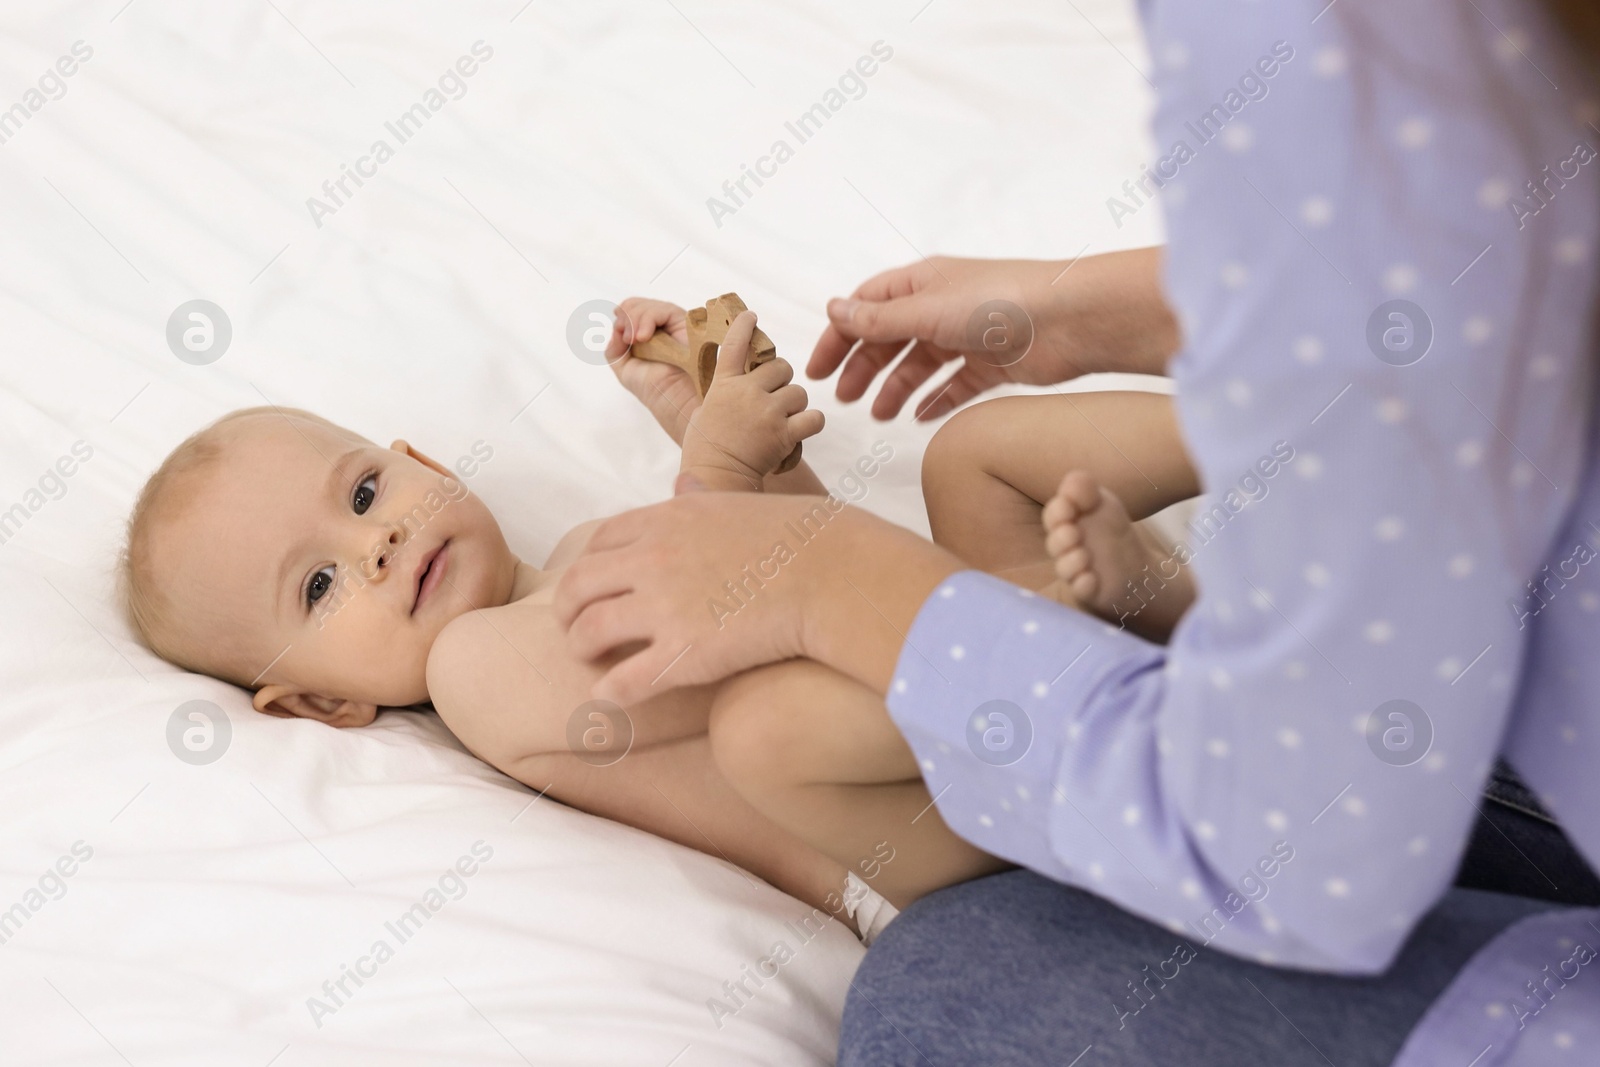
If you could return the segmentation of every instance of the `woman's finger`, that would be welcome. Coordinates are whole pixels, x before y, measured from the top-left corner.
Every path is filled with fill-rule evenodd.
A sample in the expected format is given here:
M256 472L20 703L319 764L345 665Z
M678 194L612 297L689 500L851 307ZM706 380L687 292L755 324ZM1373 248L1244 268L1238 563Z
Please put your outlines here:
M625 566L619 565L615 552L586 552L571 564L559 580L552 601L552 606L558 623L564 628L570 627L578 615L593 603L628 593L633 590L633 582Z
M920 340L912 346L886 377L872 406L872 416L883 420L892 419L899 413L907 399L936 373L945 361L943 352Z
M830 323L820 336L806 365L806 375L813 380L828 378L844 362L855 342L842 334Z
M846 362L840 374L835 392L838 399L844 402L851 402L860 398L866 393L879 373L894 360L906 346L905 342L865 343L859 346Z
M920 260L916 263L883 271L862 282L851 295L851 300L882 301L908 296L926 284L926 279L934 273L928 261ZM813 379L823 379L832 375L846 359L860 336L832 322L830 313L830 322L819 338L807 363L806 374ZM860 393L848 398L841 392L840 399L856 399ZM870 376L862 385L863 390L871 380Z
M591 689L592 699L606 700L625 708L635 705L663 691L672 671L681 670L686 674L684 660L694 655L692 647L680 642L681 647L665 647L653 642L614 665L597 679ZM674 685L686 683L674 681Z
M935 389L920 401L914 416L915 421L927 421L941 417L986 390L990 384L969 363L957 369L946 381L943 387Z
M930 280L938 275L931 259L920 259L912 263L884 270L862 282L851 294L852 299L883 301L907 296L927 286Z
M639 539L644 532L659 528L664 523L670 522L670 517L658 514L663 508L663 504L657 503L619 513L604 520L594 531L587 543L587 551L594 552L606 551L628 545Z
M638 597L630 592L589 603L578 613L567 630L566 648L570 655L581 662L592 662L621 647L650 637L650 622L639 609Z
M633 585L620 551L633 545L645 531L652 529L652 519L659 525L667 524L667 516L661 514L661 504L622 513L607 520L594 530L582 554L568 568L557 584L552 603L557 619L564 627L569 625L587 603L630 591Z
M908 345L905 341L886 342L862 342L847 360L839 379L836 394L840 400L850 402L863 396L879 372L892 363Z
M856 337L866 341L908 341L920 338L931 338L939 323L938 315L945 298L943 293L935 291L918 293L881 301L854 298L847 300L831 300L827 307L829 319L842 335Z

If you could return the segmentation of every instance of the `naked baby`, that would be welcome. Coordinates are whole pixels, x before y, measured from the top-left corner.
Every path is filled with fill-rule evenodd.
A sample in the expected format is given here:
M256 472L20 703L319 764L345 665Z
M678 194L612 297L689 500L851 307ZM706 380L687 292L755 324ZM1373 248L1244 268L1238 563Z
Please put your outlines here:
M669 690L626 709L595 708L589 688L628 648L596 663L572 659L551 606L554 586L601 520L579 525L560 539L541 568L517 558L488 508L443 466L401 439L386 448L306 411L269 407L233 412L175 449L147 485L133 511L121 574L128 616L150 648L170 662L250 688L257 711L349 728L371 724L381 708L430 704L470 752L557 800L725 859L841 919L867 939L901 908L929 891L1008 866L950 832L933 808L912 756L875 693L818 663L798 659L747 672L719 684ZM1063 428L1055 397L990 401L951 423L923 467L934 534L969 562L1069 601L1095 601L1152 550L1113 491L1073 466L1104 467L1082 435ZM783 474L770 473L823 423L782 358L743 371L756 316L742 313L729 329L704 400L678 368L629 357L630 345L661 329L684 339L684 310L668 303L634 299L623 304L607 351L615 373L683 449L678 488L796 494L796 520L844 506L804 463ZM1165 399L1116 394L1120 420L1136 426L1140 461L1168 486L1193 485ZM772 736L771 722L807 722L794 736ZM1129 505L1137 515L1169 502L1144 495ZM852 766L853 753L871 752L873 767Z

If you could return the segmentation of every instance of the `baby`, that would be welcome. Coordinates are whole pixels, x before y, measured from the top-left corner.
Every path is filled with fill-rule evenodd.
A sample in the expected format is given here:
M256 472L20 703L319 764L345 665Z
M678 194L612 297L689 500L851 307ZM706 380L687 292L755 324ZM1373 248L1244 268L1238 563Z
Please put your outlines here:
M380 708L430 704L466 748L508 775L563 802L723 858L851 925L866 941L905 905L933 889L1008 867L950 832L937 815L911 755L875 693L827 667L801 658L743 673L719 684L671 689L625 710L588 699L591 685L627 648L596 664L572 659L551 607L554 586L601 520L582 524L562 536L541 568L514 555L490 510L443 466L401 439L384 448L309 412L268 406L233 412L192 436L172 453L144 487L132 514L119 575L132 626L155 653L180 666L250 688L257 711L344 727L369 725ZM993 400L955 416L933 439L923 469L934 538L977 567L1063 600L1113 614L1122 583L1166 551L1131 521L1195 491L1167 399L1142 393ZM782 358L742 373L756 317L743 312L731 326L703 401L682 370L628 356L629 345L663 329L686 340L684 311L664 302L631 298L622 305L606 352L615 372L682 449L678 488L795 493L798 521L842 508L805 463L780 476L769 472L824 424ZM1175 622L1193 591L1174 581L1133 622L1158 638ZM851 766L851 753L888 746L898 755L866 779ZM777 737L772 723L808 724ZM1094 427L1102 417L1123 445Z

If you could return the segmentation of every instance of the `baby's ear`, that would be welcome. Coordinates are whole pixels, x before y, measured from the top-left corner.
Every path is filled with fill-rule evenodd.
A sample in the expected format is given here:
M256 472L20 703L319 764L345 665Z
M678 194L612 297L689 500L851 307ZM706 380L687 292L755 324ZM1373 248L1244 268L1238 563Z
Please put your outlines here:
M375 705L311 694L285 685L267 685L255 693L252 702L257 711L270 715L287 718L300 717L317 720L336 727L356 727L368 725L375 720L377 709Z
M390 445L391 449L406 455L432 470L448 478L454 479L454 475L441 464L413 447L403 439L397 439Z

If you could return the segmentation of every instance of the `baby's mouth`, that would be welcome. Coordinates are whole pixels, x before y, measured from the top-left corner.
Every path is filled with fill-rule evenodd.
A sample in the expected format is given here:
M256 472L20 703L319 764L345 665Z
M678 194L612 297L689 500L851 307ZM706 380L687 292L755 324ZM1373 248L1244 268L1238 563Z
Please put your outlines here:
M416 592L411 612L413 616L424 600L432 594L442 582L449 560L447 551L450 541L447 539L420 560L416 575Z

